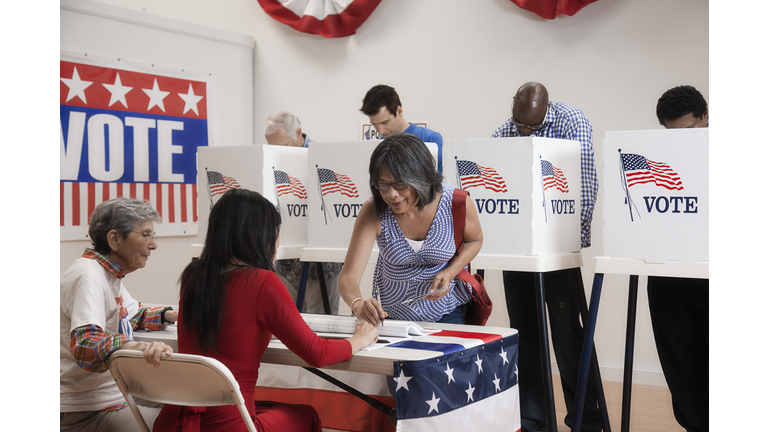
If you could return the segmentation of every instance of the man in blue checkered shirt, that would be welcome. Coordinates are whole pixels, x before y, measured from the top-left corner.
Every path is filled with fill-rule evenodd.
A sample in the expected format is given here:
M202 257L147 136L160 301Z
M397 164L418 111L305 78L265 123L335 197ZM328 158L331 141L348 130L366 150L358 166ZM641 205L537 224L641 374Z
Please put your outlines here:
M592 142L592 126L582 111L570 105L549 100L547 89L541 83L529 82L519 88L513 100L512 117L505 122L493 133L492 137L512 137L529 136L576 140L581 143L581 248L590 247L590 227L598 190L598 181ZM544 384L538 334L537 308L535 298L535 281L533 272L505 271L503 275L507 308L511 327L519 330L519 368L527 373L520 375L520 399L523 431L532 432L547 430ZM580 360L584 331L579 318L579 296L584 293L580 267L544 273L545 299L548 306L553 346L562 384L567 410L565 424L571 427ZM594 384L591 379L588 384L582 424L582 431L599 432L603 428Z

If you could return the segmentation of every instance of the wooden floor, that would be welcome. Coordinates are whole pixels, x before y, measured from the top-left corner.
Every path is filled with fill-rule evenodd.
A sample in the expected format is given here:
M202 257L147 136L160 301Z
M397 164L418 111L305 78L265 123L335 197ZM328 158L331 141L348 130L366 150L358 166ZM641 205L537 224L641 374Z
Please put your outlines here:
M677 422L674 417L669 390L665 387L646 385L634 384L631 396L632 405L630 411L630 432L686 432ZM622 382L604 381L603 385L610 422L611 431L620 432L621 426ZM559 376L553 374L553 383L559 432L566 432L570 430L564 423L566 411Z

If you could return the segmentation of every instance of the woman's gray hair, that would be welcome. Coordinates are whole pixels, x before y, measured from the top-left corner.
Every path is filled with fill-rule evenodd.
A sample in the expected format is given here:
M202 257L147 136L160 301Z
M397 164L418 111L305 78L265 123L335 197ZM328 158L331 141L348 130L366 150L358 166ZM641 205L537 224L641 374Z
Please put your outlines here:
M406 133L392 135L383 140L372 153L369 168L369 180L374 202L376 215L381 216L388 208L376 186L383 170L388 171L396 181L404 182L409 186L413 186L419 199L417 207L420 212L427 205L433 202L438 193L442 191L442 176L436 168L435 159L421 139L412 134Z
M88 231L95 251L105 255L111 252L108 242L107 233L112 230L116 230L125 239L135 228L148 222L163 223L160 215L153 209L149 203L136 199L122 197L103 202L97 206L92 213Z

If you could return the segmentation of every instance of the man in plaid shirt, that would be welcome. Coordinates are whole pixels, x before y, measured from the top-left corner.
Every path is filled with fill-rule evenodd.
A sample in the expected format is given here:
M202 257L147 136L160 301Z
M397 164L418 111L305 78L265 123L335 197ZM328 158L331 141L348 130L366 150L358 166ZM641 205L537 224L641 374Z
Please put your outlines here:
M529 82L519 88L513 100L512 117L505 122L493 133L492 137L512 137L529 136L576 140L581 143L581 248L589 247L591 234L590 226L598 192L598 181L592 142L592 126L582 111L570 105L549 100L547 89L541 83ZM522 430L530 432L547 430L544 390L537 326L537 308L535 300L535 281L533 272L505 271L503 275L507 308L511 327L519 330L519 368L527 372L520 379ZM570 428L573 415L571 411L575 398L584 331L579 318L579 295L584 292L580 267L544 273L545 297L549 313L553 347L561 378L566 405L568 412L564 421ZM582 424L582 431L598 432L603 429L594 386L590 380L588 384Z

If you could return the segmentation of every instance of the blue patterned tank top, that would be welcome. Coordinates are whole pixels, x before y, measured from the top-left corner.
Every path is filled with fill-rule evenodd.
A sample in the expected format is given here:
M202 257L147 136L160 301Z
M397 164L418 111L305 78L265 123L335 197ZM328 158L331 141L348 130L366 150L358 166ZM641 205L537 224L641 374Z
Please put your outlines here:
M452 202L453 186L442 184L443 192L432 224L420 251L416 253L405 238L390 207L380 216L381 234L377 239L379 253L373 277L373 296L377 298L391 319L434 322L457 307L470 301L463 282L458 279L451 280L449 293L437 301L421 299L401 305L404 300L427 293L432 284L434 276L445 268L449 260L454 256L455 248L453 229Z

